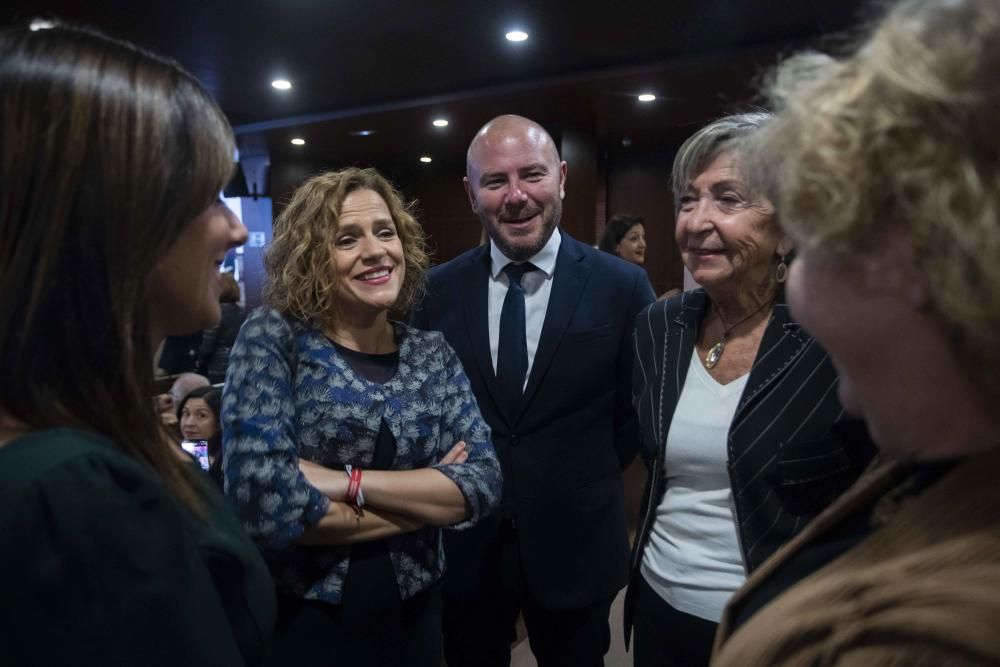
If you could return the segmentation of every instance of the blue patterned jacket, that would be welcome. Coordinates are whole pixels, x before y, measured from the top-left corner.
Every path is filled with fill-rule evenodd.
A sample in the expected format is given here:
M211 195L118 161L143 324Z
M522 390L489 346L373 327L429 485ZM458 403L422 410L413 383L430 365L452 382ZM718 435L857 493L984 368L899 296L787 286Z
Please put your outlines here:
M350 546L317 547L296 545L306 528L318 523L331 502L305 479L298 469L299 457L338 470L346 464L369 467L383 417L397 442L394 470L434 467L459 486L472 515L452 528L468 528L499 505L502 475L489 434L459 359L440 333L420 331L394 322L400 357L396 376L381 386L356 375L321 331L265 307L252 314L242 328L231 353L222 408L226 493L236 502L245 528L268 557L281 590L304 597L339 604L350 555ZM410 597L439 579L445 570L440 528L428 526L417 531L388 538L388 547L402 599ZM468 460L462 464L436 465L442 456L459 440L467 442Z

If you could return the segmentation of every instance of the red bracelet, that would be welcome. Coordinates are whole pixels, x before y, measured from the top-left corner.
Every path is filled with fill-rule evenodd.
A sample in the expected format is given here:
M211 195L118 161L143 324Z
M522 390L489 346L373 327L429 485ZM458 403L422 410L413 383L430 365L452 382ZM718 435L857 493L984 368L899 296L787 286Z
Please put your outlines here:
M349 476L348 488L345 497L345 502L359 509L365 504L361 490L362 469L346 464L345 471Z

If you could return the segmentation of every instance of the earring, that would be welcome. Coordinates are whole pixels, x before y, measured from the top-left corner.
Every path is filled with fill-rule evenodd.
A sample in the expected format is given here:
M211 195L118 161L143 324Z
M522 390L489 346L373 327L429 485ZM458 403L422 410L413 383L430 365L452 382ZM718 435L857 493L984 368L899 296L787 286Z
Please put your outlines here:
M784 283L787 279L788 275L788 266L785 260L786 255L782 254L779 263L776 268L776 272L775 277L778 284Z

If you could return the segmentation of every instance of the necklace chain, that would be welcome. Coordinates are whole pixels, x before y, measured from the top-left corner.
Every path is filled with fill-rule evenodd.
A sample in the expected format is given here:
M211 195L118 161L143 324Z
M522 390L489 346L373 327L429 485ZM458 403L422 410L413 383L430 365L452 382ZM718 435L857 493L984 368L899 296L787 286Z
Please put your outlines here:
M765 301L752 312L731 326L727 325L720 308L716 307L716 311L724 328L723 334L720 340L714 345L710 349L705 359L705 364L708 369L712 369L717 365L725 350L726 343L730 334L733 330L759 313L767 306L772 303L769 301Z

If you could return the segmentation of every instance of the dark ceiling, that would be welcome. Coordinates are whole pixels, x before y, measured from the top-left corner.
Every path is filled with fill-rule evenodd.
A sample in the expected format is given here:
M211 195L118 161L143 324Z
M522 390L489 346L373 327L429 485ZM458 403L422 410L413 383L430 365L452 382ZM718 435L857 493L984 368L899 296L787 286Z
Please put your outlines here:
M729 105L750 100L756 74L784 51L848 29L870 13L867 0L662 0L654 2L532 0L497 3L475 0L247 0L240 2L178 0L165 2L9 0L0 12L2 22L37 16L82 22L177 59L211 89L245 143L268 147L273 161L301 159L308 162L375 163L385 159L415 159L421 153L435 153L435 160L460 161L469 138L481 123L500 112L520 112L557 126L589 127L601 142L664 141L685 124L699 123ZM515 26L527 31L531 38L517 45L506 41L503 34ZM648 89L661 97L649 106L637 104L634 95ZM292 80L292 90L274 91L269 82L278 76ZM452 124L441 131L430 126L432 117L446 116ZM354 137L349 131L377 129L372 137ZM307 137L307 146L290 146L292 136Z

